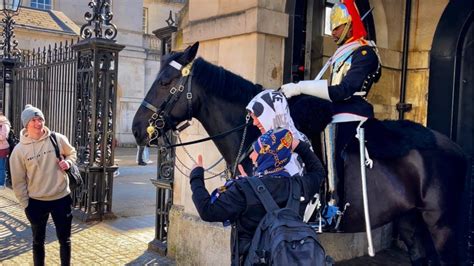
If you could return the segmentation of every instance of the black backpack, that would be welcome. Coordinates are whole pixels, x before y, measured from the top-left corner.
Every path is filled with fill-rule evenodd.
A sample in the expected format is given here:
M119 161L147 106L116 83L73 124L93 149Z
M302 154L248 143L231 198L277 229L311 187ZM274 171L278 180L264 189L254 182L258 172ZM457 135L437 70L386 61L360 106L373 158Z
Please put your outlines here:
M301 190L300 184L295 177L290 177L290 193L286 207L280 209L265 186L259 178L255 177L249 177L248 180L252 188L265 208L267 212L259 224L252 239L246 260L244 266L257 265L326 265L326 261L325 250L318 241L315 230L303 221L299 213Z

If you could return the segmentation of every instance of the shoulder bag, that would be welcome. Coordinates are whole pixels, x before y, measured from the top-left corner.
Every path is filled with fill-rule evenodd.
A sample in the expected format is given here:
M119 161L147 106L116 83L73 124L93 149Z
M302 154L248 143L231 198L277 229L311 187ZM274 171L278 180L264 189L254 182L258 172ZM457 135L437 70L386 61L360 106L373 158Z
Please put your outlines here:
M70 168L66 170L67 175L69 180L69 186L71 190L75 190L76 188L81 186L83 184L83 180L78 167L77 166L74 162L69 161L70 165ZM56 156L59 160L62 160L60 153L59 148L57 141L55 132L51 132L50 138L55 150Z

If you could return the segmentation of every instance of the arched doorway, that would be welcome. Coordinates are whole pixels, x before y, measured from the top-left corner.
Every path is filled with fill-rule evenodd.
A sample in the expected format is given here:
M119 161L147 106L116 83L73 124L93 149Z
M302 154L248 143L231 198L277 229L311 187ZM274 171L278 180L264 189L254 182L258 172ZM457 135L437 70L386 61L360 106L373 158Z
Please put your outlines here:
M469 171L466 183L466 194L462 209L467 211L467 217L460 226L471 234L470 238L466 233L466 237L461 245L462 253L470 257L465 259L472 262L472 252L467 250L468 245L472 247L474 235L472 198L474 194L474 178L473 119L473 56L474 44L473 33L474 27L473 22L474 14L471 0L454 0L449 2L440 20L435 33L430 58L430 77L429 84L428 117L427 126L448 136L462 147L469 157Z

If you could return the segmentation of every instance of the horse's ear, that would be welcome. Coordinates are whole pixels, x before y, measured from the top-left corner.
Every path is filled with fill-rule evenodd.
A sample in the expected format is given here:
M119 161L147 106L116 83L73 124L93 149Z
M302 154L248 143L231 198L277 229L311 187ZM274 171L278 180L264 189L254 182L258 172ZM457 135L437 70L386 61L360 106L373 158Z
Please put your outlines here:
M192 46L187 47L184 52L184 54L183 56L186 63L188 63L192 61L196 56L199 46L199 42L195 42Z

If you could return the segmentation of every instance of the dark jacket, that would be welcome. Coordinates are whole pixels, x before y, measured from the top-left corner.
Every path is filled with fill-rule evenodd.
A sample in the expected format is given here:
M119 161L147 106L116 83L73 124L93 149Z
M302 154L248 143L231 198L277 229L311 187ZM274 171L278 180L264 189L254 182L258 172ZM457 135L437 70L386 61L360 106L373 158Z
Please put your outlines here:
M260 221L266 213L265 209L253 191L248 181L244 178L237 180L212 203L210 195L204 184L203 168L199 167L191 171L190 179L193 201L202 220L210 222L223 222L229 220L232 222L236 222L239 241L239 254L245 254L254 233ZM307 173L301 177L297 176L302 188L302 196L305 198L300 207L300 214L303 214L305 207L314 194L319 192L320 183L325 178L325 171L320 161L310 149L309 145L301 141L295 150L301 157L304 162ZM276 202L281 207L285 207L289 192L289 178L285 177L281 177L263 176L261 179Z
M373 108L371 104L366 101L362 96L353 96L354 93L363 90L369 92L370 89L374 81L378 80L381 72L376 73L379 68L379 59L373 47L369 46L361 46L355 50L350 58L351 62L351 67L338 85L331 85L328 90L331 101L333 101L334 111L335 114L344 113L350 113L360 115L366 117L374 117ZM377 75L374 77L370 77L373 75ZM364 85L367 88L363 89Z

